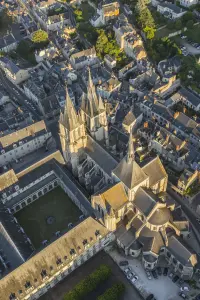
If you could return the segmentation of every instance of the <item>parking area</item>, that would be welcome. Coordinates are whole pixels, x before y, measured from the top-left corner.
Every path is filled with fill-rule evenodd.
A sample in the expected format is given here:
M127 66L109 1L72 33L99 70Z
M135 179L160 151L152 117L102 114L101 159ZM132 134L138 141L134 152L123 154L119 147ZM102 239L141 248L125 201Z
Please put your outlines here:
M135 282L135 286L139 289L144 297L145 299L149 294L153 294L156 300L178 300L183 299L178 295L180 291L180 288L177 283L172 282L172 279L167 276L163 276L165 275L158 276L158 279L153 278L151 274L152 279L147 279L147 275L141 262L137 259L132 258L130 257L124 256L115 249L111 249L113 250L109 250L109 253L112 258L119 264L120 261L127 260L130 266L134 272L138 276L138 280ZM123 270L127 267L122 267ZM190 299L192 298L188 298L186 299ZM170 274L170 270L169 273L167 274Z

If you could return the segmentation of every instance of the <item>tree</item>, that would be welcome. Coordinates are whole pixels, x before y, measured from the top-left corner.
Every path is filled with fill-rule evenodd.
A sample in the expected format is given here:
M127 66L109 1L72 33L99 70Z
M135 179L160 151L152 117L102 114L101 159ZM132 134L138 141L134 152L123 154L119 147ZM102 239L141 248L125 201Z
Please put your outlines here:
M195 19L193 13L189 11L190 12L185 13L182 17L181 19L182 19L183 24L187 23L189 20L193 20L194 22Z
M147 8L146 8L142 10L140 14L137 14L137 21L139 25L142 28L140 29L144 29L147 26L153 28L155 28L155 23L152 15L149 9Z
M188 29L192 29L194 24L194 21L193 20L189 20L186 24L186 26Z
M157 31L153 28L146 26L143 30L146 34L147 39L151 40L152 39L153 39L155 35L155 31Z
M175 23L175 27L178 31L179 30L182 28L182 21L180 19L176 21Z
M48 35L45 31L41 30L37 30L39 31L34 32L32 38L32 42L36 44L43 43L49 42L48 41Z
M142 10L146 9L146 5L145 0L137 0L137 2L135 6L135 10L139 15L142 11Z

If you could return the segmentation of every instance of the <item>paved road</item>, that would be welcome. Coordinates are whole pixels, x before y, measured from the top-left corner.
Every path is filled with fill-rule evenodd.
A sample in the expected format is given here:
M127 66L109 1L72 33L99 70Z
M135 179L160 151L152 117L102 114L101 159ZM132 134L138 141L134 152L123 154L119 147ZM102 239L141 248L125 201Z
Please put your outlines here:
M0 72L0 83L10 96L11 100L12 98L17 99L18 104L27 108L27 110L31 112L35 120L38 121L41 119L40 113L36 111L31 108L25 101L26 100L30 102L30 100L29 98L25 96L25 94L20 91L9 79L8 80L1 69Z
M170 196L179 204L180 204L183 211L188 218L191 224L196 238L199 244L200 244L200 224L197 222L195 212L192 211L184 201L179 195L170 188L168 188L167 191Z

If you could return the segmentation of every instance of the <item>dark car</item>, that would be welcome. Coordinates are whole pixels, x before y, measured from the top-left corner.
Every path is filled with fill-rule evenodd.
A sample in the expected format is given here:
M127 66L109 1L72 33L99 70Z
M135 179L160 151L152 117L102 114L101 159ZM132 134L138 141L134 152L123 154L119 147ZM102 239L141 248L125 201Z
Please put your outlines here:
M145 299L148 300L154 300L155 299L153 294L151 294Z
M179 277L176 275L175 275L172 280L174 283L178 281Z
M155 279L158 279L158 276L156 270L154 270L153 269L152 274Z
M200 294L196 296L195 300L200 300Z
M122 266L127 266L128 265L128 261L120 261L119 265Z
M163 273L164 276L167 276L168 272L168 268L166 267L165 266Z
M161 267L157 267L157 271L158 275L162 276L160 275L162 275L162 271Z

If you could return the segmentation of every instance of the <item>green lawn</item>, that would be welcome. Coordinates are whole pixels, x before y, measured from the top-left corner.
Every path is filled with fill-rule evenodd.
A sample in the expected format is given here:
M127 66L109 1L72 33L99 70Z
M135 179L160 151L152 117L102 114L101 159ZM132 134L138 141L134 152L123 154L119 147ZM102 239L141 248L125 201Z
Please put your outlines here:
M76 206L63 190L59 186L57 188L48 193L37 200L28 206L19 211L15 215L19 223L23 228L26 233L31 240L36 249L42 245L41 242L46 239L49 240L54 236L56 231L68 229L68 224L71 223L75 224L79 220L79 216L83 214ZM53 224L47 224L47 217L53 217Z

